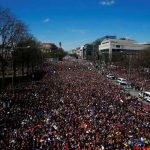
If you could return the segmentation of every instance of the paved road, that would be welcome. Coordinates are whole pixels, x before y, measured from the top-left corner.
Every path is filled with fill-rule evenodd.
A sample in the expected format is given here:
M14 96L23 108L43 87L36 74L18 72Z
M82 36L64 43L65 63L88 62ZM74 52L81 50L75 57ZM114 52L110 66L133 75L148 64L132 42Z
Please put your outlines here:
M148 102L139 97L139 94L139 91L138 91L134 89L131 89L127 91L130 93L130 94L139 98L139 101L141 101L145 104L150 105L150 102Z
M142 101L144 104L149 105L150 105L150 102L148 102L139 97L139 92L141 91L136 90L133 88L134 89L130 88L127 88L127 86L119 85L122 86L123 86L125 90L129 93L131 94L129 95L135 96L139 98L139 101ZM114 80L113 81L115 84L119 84Z
M120 85L115 81L117 80L111 80L114 84L116 84L120 86L123 86L125 90L129 93L131 94L129 95L135 96L139 98L139 101L142 101L144 104L149 105L150 105L150 102L148 102L139 97L139 91L131 88L127 88L127 86ZM94 68L96 67L90 67L95 70L100 74L102 73L98 70ZM109 80L111 79L107 79Z

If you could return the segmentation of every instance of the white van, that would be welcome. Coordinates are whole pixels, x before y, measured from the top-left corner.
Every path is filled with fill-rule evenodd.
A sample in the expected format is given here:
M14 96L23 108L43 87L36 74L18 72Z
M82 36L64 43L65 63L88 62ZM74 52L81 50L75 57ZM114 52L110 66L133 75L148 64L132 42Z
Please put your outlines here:
M127 83L126 79L122 78L118 78L117 81L120 85L127 85Z
M146 91L143 91L139 93L139 97L142 98L147 101L150 102L150 92Z
M114 80L115 78L116 77L111 74L107 74L106 77L109 79Z

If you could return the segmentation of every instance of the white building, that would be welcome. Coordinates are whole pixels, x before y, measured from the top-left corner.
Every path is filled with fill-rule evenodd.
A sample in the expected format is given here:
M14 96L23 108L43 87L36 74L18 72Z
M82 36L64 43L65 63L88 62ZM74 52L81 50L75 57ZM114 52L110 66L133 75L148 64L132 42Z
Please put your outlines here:
M107 39L102 41L101 44L100 46L99 44L99 51L102 53L108 53L109 55L109 59L111 62L112 54L113 54L117 52L118 52L122 53L121 52L125 54L135 54L139 52L139 51L144 49L150 46L150 43L138 43L135 41L130 39L126 39L124 38L122 39Z
M71 54L75 54L73 53L77 54L80 59L83 59L83 56L84 46L80 46L82 47L78 47L77 49L71 51Z

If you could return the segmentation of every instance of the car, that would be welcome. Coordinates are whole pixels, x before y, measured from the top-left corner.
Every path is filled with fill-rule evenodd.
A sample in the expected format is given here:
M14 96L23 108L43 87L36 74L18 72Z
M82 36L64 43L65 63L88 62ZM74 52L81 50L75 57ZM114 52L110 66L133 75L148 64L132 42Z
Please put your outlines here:
M114 75L111 74L107 74L106 76L107 78L112 80L116 79Z
M127 80L123 78L118 78L117 80L117 84L118 83L121 85L127 85Z
M150 92L146 91L142 91L139 93L139 97L149 102L150 102Z

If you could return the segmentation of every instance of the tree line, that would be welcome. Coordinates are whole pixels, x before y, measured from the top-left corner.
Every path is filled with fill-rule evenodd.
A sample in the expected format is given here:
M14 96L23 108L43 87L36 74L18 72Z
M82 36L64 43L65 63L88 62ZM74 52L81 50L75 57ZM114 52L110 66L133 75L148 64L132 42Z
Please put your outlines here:
M40 49L40 42L30 33L27 25L16 17L9 9L0 8L0 77L2 80L2 88L4 88L4 82L6 77L9 74L13 75L14 79L16 76L17 70L21 71L21 74L24 75L25 71L25 69L27 74L29 74L31 70L32 72L36 66L40 65L43 59L43 55Z

